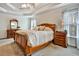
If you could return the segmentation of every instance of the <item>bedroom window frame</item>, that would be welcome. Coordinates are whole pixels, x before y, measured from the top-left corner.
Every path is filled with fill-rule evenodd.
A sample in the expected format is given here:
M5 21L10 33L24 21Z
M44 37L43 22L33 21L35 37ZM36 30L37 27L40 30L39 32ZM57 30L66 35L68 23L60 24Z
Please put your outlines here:
M33 18L31 20L31 29L35 29L33 28L36 27L36 20L37 19Z
M64 30L67 30L67 36L68 38L74 38L75 41L75 47L78 47L79 45L78 43L79 42L79 37L78 36L79 36L79 32L78 29L79 29L79 25L78 24L79 24L78 20L79 21L79 17L78 16L79 16L79 9L77 8L76 9L70 10L69 11L65 11L64 14L63 14L64 16L63 16L63 19L64 19ZM71 30L70 30L71 26L74 27L75 30L75 32L73 31L73 33L75 33L75 35L71 35ZM75 18L74 21L73 18ZM69 14L67 14L68 12ZM66 13L66 14L65 13ZM77 13L77 14L76 14ZM67 15L66 14L67 14ZM75 14L75 15L74 15ZM70 16L70 17L69 17ZM69 18L68 17L69 17ZM75 27L76 26L76 27ZM75 28L76 28L76 29ZM67 41L68 41L68 40Z

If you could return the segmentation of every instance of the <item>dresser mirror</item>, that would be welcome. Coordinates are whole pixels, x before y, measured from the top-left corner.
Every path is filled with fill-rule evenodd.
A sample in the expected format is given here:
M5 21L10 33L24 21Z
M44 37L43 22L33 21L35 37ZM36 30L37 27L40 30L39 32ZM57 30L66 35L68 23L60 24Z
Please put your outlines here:
M17 29L18 27L18 21L16 19L12 19L11 21L10 19L10 28L13 29Z

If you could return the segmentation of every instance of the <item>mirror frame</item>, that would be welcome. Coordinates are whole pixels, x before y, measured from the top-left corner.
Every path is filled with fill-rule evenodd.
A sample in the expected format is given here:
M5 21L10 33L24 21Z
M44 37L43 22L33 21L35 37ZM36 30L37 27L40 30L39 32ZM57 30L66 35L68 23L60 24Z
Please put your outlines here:
M16 30L18 27L18 20L14 19L10 20L10 29L14 29L11 27L11 24L12 22L16 22L17 23L17 27Z

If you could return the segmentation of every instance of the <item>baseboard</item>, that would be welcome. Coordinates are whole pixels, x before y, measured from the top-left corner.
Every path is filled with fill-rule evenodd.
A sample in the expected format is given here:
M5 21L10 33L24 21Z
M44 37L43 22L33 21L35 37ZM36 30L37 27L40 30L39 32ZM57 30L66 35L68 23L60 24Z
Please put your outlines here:
M0 38L0 40L7 39L9 38Z
M8 44L14 43L14 40L10 39L2 39L4 40L0 40L0 47Z

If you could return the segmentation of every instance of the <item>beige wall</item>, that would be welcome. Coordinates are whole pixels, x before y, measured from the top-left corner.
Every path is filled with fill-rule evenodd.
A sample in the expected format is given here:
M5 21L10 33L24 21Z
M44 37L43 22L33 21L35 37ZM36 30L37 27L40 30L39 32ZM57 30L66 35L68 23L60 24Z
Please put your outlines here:
M75 4L70 4L65 6L54 8L56 9L50 9L47 11L40 13L36 15L37 20L37 24L46 23L52 23L53 25L53 23L57 25L57 29L60 30L61 30L61 26L62 28L61 23L61 22L63 19L63 12L69 10L77 8L79 8L79 5ZM48 7L51 8L53 7Z
M7 28L8 23L7 25L8 21L8 20L4 18L8 18L6 16L0 15L0 38L2 38L6 37L5 33L6 35L6 31L5 31ZM4 21L4 19L5 19L5 20Z
M0 13L0 40L2 38L6 38L7 37L7 33L6 30L10 28L10 20L14 18L18 20L18 24L21 28L22 29L26 29L30 28L30 21L28 21L29 19L29 17L22 16L18 15L12 15L10 14Z
M10 27L9 24L11 23L8 21L14 17L13 15L5 14L0 13L0 38L6 38L7 35L6 30Z
M53 9L46 12L43 12L37 15L36 16L37 21L37 25L43 23L50 23L58 25L57 26L57 30L60 30L61 28L62 12L63 12L62 9L63 8L56 8L58 9ZM27 29L28 28L27 25L30 26L29 23L30 25L29 21L26 21L30 19L26 17L27 18L24 17L15 15L5 14L0 13L0 38L5 38L7 34L6 33L7 28L8 29L10 25L9 22L10 19L15 18L19 21L19 26L24 29ZM74 7L73 5L72 8ZM75 5L75 7L76 7L76 6ZM70 6L70 8L71 8L71 7ZM66 9L66 8L65 7L65 9Z
M38 14L36 18L37 20L37 24L45 23L49 23L56 24L57 25L57 29L60 29L61 27L62 14L61 10L57 10L53 11L50 11L49 13L49 11L45 13L43 13L39 15Z

